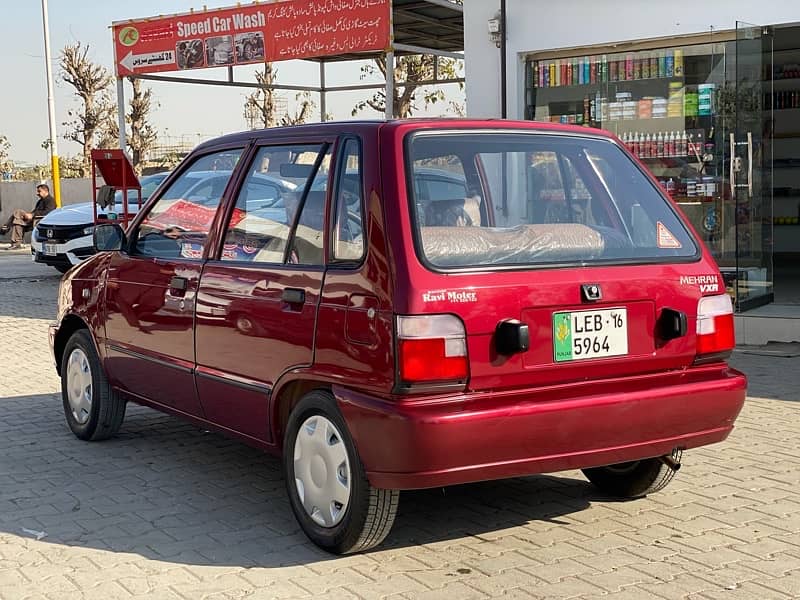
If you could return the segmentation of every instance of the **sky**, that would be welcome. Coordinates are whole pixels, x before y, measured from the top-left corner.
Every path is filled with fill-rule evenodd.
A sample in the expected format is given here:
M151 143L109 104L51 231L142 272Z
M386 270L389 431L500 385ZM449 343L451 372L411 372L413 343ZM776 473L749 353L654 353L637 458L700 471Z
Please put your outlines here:
M0 135L5 135L11 144L10 157L16 162L49 164L49 155L41 144L49 137L46 77L41 2L37 0L0 0L0 56L4 57L0 80ZM64 139L64 122L69 120L68 111L81 108L72 86L60 80L57 55L64 46L78 42L89 45L89 57L113 73L113 51L110 23L121 20L187 12L192 9L236 6L236 1L202 2L167 0L103 0L48 0L58 150L60 156L71 156L81 153L80 145ZM201 139L246 129L242 106L249 89L144 81L144 85L152 88L154 100L160 105L152 112L152 120L162 139L195 143ZM317 64L300 60L277 63L278 74L277 83L299 85L319 85L319 68ZM352 119L351 110L356 103L372 91L331 93L327 94L327 111L336 119ZM326 86L360 84L360 63L329 64L326 73ZM194 70L192 76L213 79L226 79L226 68ZM234 67L234 79L253 82L255 67ZM446 87L449 99L463 101L463 95L454 84ZM434 105L430 111L418 114L438 115L447 113L447 103ZM360 114L359 118L382 118L380 114L369 109ZM291 109L295 92L284 92ZM130 84L125 81L126 100L131 97ZM311 120L319 120L318 108ZM381 82L367 79L364 83ZM313 99L319 104L316 93Z

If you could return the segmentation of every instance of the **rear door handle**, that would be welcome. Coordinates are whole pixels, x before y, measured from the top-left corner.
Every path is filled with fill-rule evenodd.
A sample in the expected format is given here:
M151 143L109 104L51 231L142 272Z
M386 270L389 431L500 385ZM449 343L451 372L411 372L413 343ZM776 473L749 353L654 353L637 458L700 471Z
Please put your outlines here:
M291 288L285 288L282 293L281 297L283 301L289 304L303 304L305 300L305 292L303 289Z

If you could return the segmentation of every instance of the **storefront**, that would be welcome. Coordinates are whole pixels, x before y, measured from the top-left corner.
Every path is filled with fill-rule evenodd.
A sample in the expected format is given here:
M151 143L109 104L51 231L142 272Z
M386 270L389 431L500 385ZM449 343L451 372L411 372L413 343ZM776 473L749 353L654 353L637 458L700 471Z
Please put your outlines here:
M682 208L715 257L739 312L770 303L800 304L800 234L800 28L790 24L800 20L800 9L792 9L792 3L726 3L723 7L688 2L644 3L636 0L562 1L555 10L549 3L526 0L506 0L506 110L507 117L576 124L613 131L637 155ZM488 20L499 18L500 2L465 1L465 40L468 114L476 116L502 116L501 93L495 99L486 93L493 78L502 89L500 53L486 32ZM747 18L758 21L759 25L744 23Z

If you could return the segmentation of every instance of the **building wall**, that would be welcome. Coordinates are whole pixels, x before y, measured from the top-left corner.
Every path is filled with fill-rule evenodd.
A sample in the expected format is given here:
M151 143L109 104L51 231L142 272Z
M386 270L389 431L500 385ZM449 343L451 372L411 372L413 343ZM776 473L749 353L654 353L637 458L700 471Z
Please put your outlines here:
M14 210L18 208L29 211L33 209L38 198L35 193L37 182L0 182L0 223L5 223ZM92 200L92 180L88 179L61 179L61 188L62 206ZM52 192L52 182L46 181L50 187Z
M507 20L508 118L524 117L524 57L525 53L627 41L687 35L735 29L736 20L763 25L800 22L800 4L795 0L765 0L761 2L750 0L713 0L702 2L695 0L560 0L556 2L541 0L506 0ZM489 41L487 21L499 10L499 0L464 0L466 84L467 114L474 117L500 117L500 51Z

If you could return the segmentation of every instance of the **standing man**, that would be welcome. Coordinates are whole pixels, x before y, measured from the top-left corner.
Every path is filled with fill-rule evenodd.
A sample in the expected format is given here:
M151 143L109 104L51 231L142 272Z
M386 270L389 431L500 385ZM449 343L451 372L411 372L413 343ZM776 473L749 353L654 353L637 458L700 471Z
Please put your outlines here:
M0 235L4 235L11 229L11 246L7 249L12 250L22 248L23 233L34 226L34 221L40 219L56 208L56 203L54 198L50 194L49 186L45 184L39 184L36 189L38 200L32 212L28 212L17 208L4 226L0 227Z

